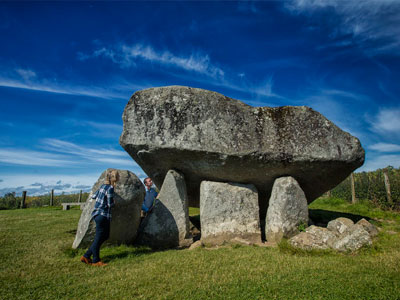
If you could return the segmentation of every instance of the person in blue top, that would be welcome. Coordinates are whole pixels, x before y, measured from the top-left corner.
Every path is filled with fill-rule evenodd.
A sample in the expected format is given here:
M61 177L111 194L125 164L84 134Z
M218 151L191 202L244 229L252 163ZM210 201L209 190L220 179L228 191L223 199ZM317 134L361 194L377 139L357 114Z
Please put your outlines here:
M145 214L149 213L152 209L154 205L155 199L157 196L158 195L154 188L152 187L153 185L152 179L149 177L148 177L144 179L144 183L146 190L146 192L143 204L142 205L142 210L144 214Z
M114 205L114 188L116 183L119 179L119 174L117 170L113 169L108 169L106 175L105 183L93 194L91 198L96 200L94 208L91 216L94 220L96 224L96 234L93 242L86 252L81 258L81 262L95 266L103 266L107 265L100 260L100 246L109 238L111 217L111 209ZM90 258L93 254L93 260Z

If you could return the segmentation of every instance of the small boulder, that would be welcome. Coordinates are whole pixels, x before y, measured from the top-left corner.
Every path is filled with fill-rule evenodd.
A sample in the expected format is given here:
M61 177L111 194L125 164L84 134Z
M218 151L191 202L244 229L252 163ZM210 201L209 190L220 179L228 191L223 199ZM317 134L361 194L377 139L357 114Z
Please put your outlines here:
M202 242L199 240L190 245L189 250L193 250L199 248L203 246Z
M327 226L327 228L333 232L338 235L340 235L347 231L350 227L354 225L354 222L347 218L341 217L339 218L338 218L329 222Z
M192 245L193 240L190 233L188 206L188 201L184 176L175 170L169 170L163 183L155 205L151 213L146 216L141 225L139 234L136 243L160 249L165 248L184 247Z
M328 246L324 243L322 242L312 234L307 232L300 232L300 233L289 239L289 243L294 247L299 248L304 250L323 249L328 249Z
M258 195L257 190L253 184L225 183L219 182L203 181L200 186L200 212L201 234L201 240L205 243L213 245L217 245L232 241L237 237L248 242L254 243L261 242L261 235L259 218Z
M120 178L114 189L114 199L115 205L112 209L112 219L110 227L110 236L106 243L115 244L129 244L133 242L136 237L137 232L140 222L140 216L141 206L143 202L145 190L143 184L137 176L131 172L126 170L117 170ZM75 249L89 246L93 241L95 234L96 226L91 216L95 203L95 199L90 198L100 187L104 183L107 169L101 175L92 188L81 215L78 225L76 236L72 247Z
M338 239L333 245L333 249L344 252L345 251L350 251L352 252L357 250L366 245L371 245L372 241L371 237L367 231L365 230L363 226L358 224L355 224L348 228L347 228L345 232Z
M321 240L321 242L325 244L329 247L331 248L336 241L337 239L336 235L328 229L327 228L319 227L312 225L306 229L306 233L307 232L313 235L320 240Z
M335 234L330 231L326 228L318 227L313 225L308 227L305 232L301 232L301 233L291 238L288 242L293 246L302 249L307 250L320 249L318 250L331 248L336 240Z
M267 241L278 242L284 237L291 237L298 233L298 227L301 223L308 224L308 206L306 196L296 180L292 177L288 177L283 177L276 179L273 186L266 219L266 235Z
M372 224L365 219L364 218L360 220L355 224L357 224L363 226L364 229L369 233L371 237L373 237L377 236L379 232L378 231L377 227Z

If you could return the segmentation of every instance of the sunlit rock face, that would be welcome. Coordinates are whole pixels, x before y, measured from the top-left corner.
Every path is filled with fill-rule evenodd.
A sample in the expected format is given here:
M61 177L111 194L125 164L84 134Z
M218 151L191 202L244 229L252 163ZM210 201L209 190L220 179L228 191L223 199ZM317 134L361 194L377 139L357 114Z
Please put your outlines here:
M296 179L310 202L338 184L352 172L363 164L365 155L358 139L343 131L319 113L308 107L254 107L212 91L180 86L170 86L148 89L136 92L129 101L123 113L123 130L119 143L153 180L159 188L168 170L177 169L185 175L190 206L199 206L200 182L204 180L254 184L259 192L259 200L261 216L265 214L274 179L283 176L290 176Z

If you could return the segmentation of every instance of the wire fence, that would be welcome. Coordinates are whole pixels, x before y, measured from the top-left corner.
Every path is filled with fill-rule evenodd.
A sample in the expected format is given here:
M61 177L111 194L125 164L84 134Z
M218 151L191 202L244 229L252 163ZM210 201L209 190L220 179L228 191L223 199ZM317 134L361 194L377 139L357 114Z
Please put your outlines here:
M353 173L353 180L351 175L337 186L326 194L334 197L341 198L353 203L362 200L367 200L371 202L376 206L385 209L393 209L400 210L400 168L394 168L390 166L389 167L369 172L365 172ZM352 186L354 183L354 191L352 191Z
M75 194L68 194L54 195L54 190L48 194L37 196L30 196L24 191L21 196L18 196L14 193L8 193L1 197L0 198L0 210L9 209L36 207L51 206L61 206L62 203L81 202L85 202L89 194L88 192L82 192Z

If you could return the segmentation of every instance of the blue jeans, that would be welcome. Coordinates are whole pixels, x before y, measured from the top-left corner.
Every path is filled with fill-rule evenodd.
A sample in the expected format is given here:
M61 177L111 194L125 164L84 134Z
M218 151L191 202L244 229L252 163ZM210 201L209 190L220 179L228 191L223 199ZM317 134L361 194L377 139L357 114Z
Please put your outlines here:
M96 232L95 237L93 242L87 251L84 255L86 258L90 258L93 254L93 258L92 262L95 263L99 261L100 261L100 256L99 254L101 245L109 238L110 228L110 220L105 217L101 215L96 215L94 219L96 223Z

